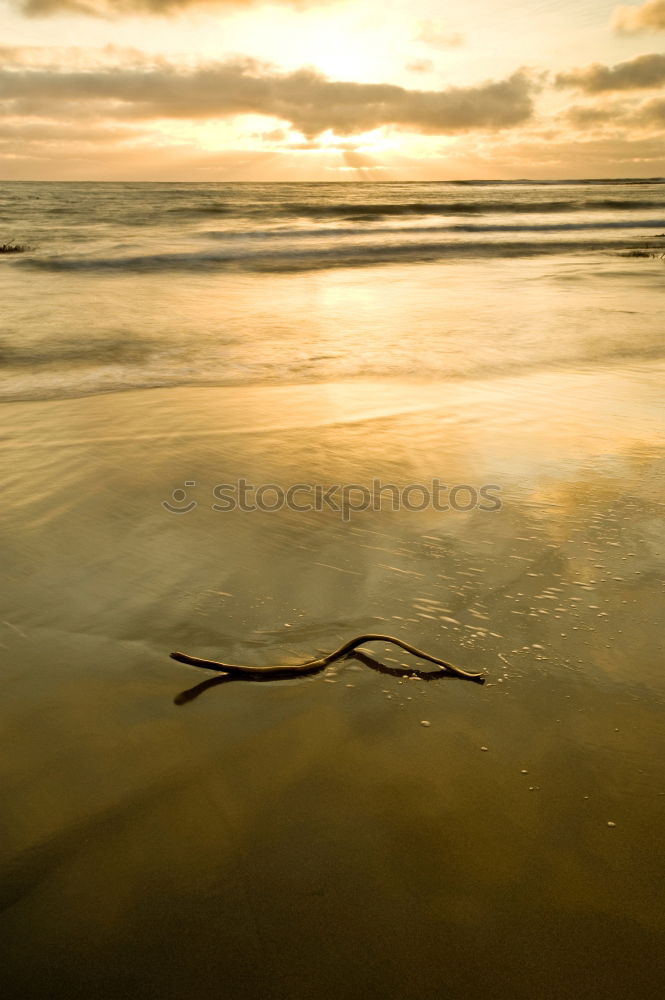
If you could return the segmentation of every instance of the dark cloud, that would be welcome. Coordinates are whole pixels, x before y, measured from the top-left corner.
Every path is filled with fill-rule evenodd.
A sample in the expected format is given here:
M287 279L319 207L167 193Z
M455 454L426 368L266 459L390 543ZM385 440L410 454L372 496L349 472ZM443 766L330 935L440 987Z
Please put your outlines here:
M572 87L589 94L607 92L654 88L659 86L665 82L665 54L647 54L611 67L596 63L584 68L558 74L555 79L555 85L560 88Z
M639 7L629 6L621 6L616 9L612 18L612 25L620 34L634 34L646 31L652 31L665 30L665 0L648 0Z
M412 90L389 84L370 84L330 80L311 68L285 74L256 61L246 59L206 65L190 70L167 64L149 67L133 65L57 71L49 68L20 68L0 70L0 107L5 113L48 117L82 115L125 120L222 118L251 112L281 119L311 138L330 128L341 135L392 125L431 134L454 134L476 129L500 130L525 123L533 113L532 96L539 86L527 72L519 71L502 81L467 87L452 87L436 91Z
M629 133L634 134L637 129L650 131L662 129L665 125L665 98L656 98L644 102L604 104L600 106L586 105L573 105L560 116L560 120L582 131L597 130L609 131L618 138Z
M560 118L577 129L584 130L598 126L614 123L623 117L625 111L624 107L598 107L574 105L567 110Z
M660 128L665 127L665 98L659 98L645 103L635 114L635 122L642 125L653 126Z

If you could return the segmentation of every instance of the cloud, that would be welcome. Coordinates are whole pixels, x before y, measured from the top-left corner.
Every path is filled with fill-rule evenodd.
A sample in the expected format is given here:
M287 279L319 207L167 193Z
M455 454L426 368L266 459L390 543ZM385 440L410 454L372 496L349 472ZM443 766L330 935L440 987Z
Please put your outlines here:
M581 131L590 132L600 132L619 140L635 136L637 131L649 133L662 130L665 126L665 98L656 98L641 102L619 102L597 105L573 105L558 117L559 121Z
M432 60L428 59L414 59L406 63L405 68L411 72L424 73L431 72L434 68L434 64Z
M619 6L614 12L610 25L618 32L622 34L635 34L640 32L665 30L665 0L648 0L639 7Z
M65 66L71 70L77 68L85 69L117 66L120 62L125 67L130 65L144 68L164 66L168 64L164 57L148 53L133 47L108 44L94 49L71 46L16 46L0 45L0 66L6 69L20 67L57 70Z
M258 5L262 0L11 0L14 6L29 17L40 17L58 14L81 14L89 16L110 19L134 15L168 16L179 11L196 6L230 6L238 8ZM280 0L284 4L300 8L306 6L317 6L327 0Z
M298 165L291 162L281 165L276 153L242 149L212 153L201 153L186 149L163 147L150 147L137 144L134 148L128 146L89 148L30 148L19 153L8 151L5 156L0 148L0 167L4 180L42 180L51 181L57 178L71 180L175 181L182 180L263 180L267 179L292 180Z
M566 177L570 178L643 176L650 177L662 175L665 160L662 136L651 138L594 138L587 140L560 140L528 138L487 147L484 156L489 169L488 176L498 176L497 171L502 175L509 176L541 178ZM475 171L481 173L480 162Z
M648 126L665 127L665 99L661 98L649 101L644 104L635 115L635 123Z
M62 143L66 144L77 143L95 144L102 143L116 143L131 139L141 138L141 134L134 129L123 127L83 127L76 124L66 123L0 122L0 141L24 144Z
M445 25L440 22L429 20L424 20L419 23L419 31L416 37L416 41L422 42L435 48L441 49L458 47L464 44L465 40L464 36L457 32L449 30Z
M599 64L593 64L588 67L558 74L555 79L555 86L562 88L571 87L590 94L596 93L653 88L665 83L665 54L649 54L609 67Z
M51 68L0 69L0 110L13 115L27 115L51 118L58 114L125 120L176 119L218 119L244 114L266 115L289 123L310 139L329 128L342 136L387 125L424 133L445 135L477 129L498 130L523 124L533 113L532 97L539 86L527 72L521 70L504 80L470 87L450 87L439 91L411 90L389 84L372 84L330 80L312 68L283 73L270 66L247 58L185 69L163 62L154 66L126 65L57 71Z
M626 110L624 106L601 107L574 105L560 116L562 121L566 122L576 129L585 130L607 124L617 124L625 115Z

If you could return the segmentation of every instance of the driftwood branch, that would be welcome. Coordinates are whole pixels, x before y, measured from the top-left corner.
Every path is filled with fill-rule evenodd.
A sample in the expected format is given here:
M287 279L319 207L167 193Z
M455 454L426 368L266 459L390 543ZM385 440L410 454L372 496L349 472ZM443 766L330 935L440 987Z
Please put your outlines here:
M361 644L377 641L394 644L416 657L434 663L446 673L482 684L486 680L483 674L469 672L423 651L395 637L378 634L364 634L349 641L328 655L306 661L302 664L265 666L261 667L226 663L192 656L183 652L177 651L170 654L173 659L194 666L219 672L248 680L286 679L320 672L332 663L348 656Z

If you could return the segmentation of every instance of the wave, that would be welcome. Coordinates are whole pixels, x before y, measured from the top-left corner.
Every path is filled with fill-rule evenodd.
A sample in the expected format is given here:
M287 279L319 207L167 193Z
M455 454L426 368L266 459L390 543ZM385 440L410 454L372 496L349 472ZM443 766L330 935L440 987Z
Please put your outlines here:
M0 365L6 368L20 369L51 368L68 368L72 366L85 366L141 364L154 352L149 344L132 336L132 339L111 338L102 340L60 341L49 344L30 345L26 344L11 344L5 341L0 341Z
M408 217L501 214L553 214L571 212L665 210L665 201L650 199L597 198L593 199L565 199L542 201L496 199L471 201L433 201L371 203L357 202L253 202L194 204L166 209L167 214L177 214L181 216L210 216L219 215L254 218L337 218L347 220L369 221L389 217Z
M362 235L369 238L378 235L390 235L397 236L412 235L427 236L431 234L464 232L485 233L518 232L522 233L533 232L539 233L615 229L656 229L665 228L665 215L659 219L651 219L549 223L495 223L456 223L440 226L379 226L368 229L364 227L304 228L214 230L205 231L200 235L217 240L278 240L291 239L296 240L326 237L343 238Z
M101 351L97 364L84 371L64 365L62 371L36 369L0 382L0 402L66 399L130 391L190 387L237 387L271 385L302 385L350 379L424 378L421 360L384 357L360 363L354 356L341 354L337 365L326 365L327 357L287 358L281 355L249 370L243 366L228 366L222 357L211 367L211 358L191 355L185 367L177 366L170 369L162 364L127 366L110 365L104 361L104 343L99 343ZM520 376L570 369L576 372L634 365L639 366L665 363L665 345L661 343L607 345L599 358L595 345L572 353L559 352L531 358L497 357L493 360L467 352L459 365L451 364L451 358L429 359L428 374L430 378L457 382L514 378L517 370Z
M287 204L280 207L280 214L286 215L310 217L340 216L346 218L380 216L406 216L517 213L541 214L577 211L609 210L626 211L638 209L665 209L665 202L656 203L652 200L638 199L631 200L613 199L595 200L562 200L543 202L492 200L472 202L422 202L379 204L357 204L353 203L325 204Z
M338 244L334 246L312 247L256 248L248 251L233 247L220 252L208 251L163 253L106 257L36 257L13 262L13 266L52 272L109 272L132 273L199 272L230 270L253 272L276 271L299 271L338 267L353 267L405 262L423 262L450 259L524 257L597 251L650 250L648 242L633 239L541 241L495 242L490 241L420 242L393 244ZM653 250L662 250L662 245L654 245Z
M505 180L496 179L492 180L457 180L442 182L450 186L477 187L495 186L500 188L505 187L525 186L532 187L559 187L628 186L639 186L657 184L665 184L665 178L661 176L648 177L650 178L631 177L568 179L532 179L528 178Z
M244 214L247 207L241 204L234 205L218 203L213 203L202 205L192 205L176 206L165 209L165 214L183 216L208 215Z

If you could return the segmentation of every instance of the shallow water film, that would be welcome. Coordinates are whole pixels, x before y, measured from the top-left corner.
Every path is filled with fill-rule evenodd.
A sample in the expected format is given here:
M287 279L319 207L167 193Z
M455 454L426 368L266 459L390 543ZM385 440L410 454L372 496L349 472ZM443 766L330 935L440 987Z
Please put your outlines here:
M428 226L524 224L546 212L563 223L658 220L658 185L618 192L600 186L479 189L392 191L347 184L342 195L245 191L242 212L227 210L241 187L179 185L167 203L147 184L142 218L136 200L118 215L112 186L27 185L50 210L32 204L34 227L62 227L32 255L0 262L6 326L1 338L5 488L1 513L5 586L0 617L3 682L1 933L6 996L44 998L384 999L643 1000L660 994L663 980L663 599L665 424L663 418L662 262L598 244L524 252L431 252L427 237L370 235L383 228ZM388 633L487 679L483 686L453 676L379 641L311 676L254 683L175 662L170 651L254 666L303 663L362 633ZM191 263L195 239L278 253L279 240L300 247L299 267ZM373 246L409 246L411 256L348 264L338 242L350 244L364 203L363 237ZM181 266L132 265L160 255L166 212L180 210ZM79 244L61 212L64 197L96 206ZM305 240L317 242L316 266L302 265ZM632 212L612 203L633 197Z

